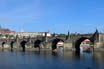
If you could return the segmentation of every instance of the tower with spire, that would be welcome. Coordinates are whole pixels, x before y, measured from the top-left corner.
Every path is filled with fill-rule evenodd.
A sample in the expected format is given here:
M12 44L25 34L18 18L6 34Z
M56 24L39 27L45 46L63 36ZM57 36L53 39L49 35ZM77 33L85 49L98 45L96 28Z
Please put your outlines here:
M67 39L68 41L70 34L69 30L66 37L66 41Z
M99 33L97 28L96 27L96 31L94 35L95 37L95 42L98 42L99 40Z

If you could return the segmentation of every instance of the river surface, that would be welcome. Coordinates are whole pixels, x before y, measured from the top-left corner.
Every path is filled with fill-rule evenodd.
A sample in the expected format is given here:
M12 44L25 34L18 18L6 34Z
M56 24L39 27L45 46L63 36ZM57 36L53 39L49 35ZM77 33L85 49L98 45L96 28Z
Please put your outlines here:
M0 69L104 69L104 52L98 52L84 53L76 54L75 52L69 51L67 49L67 51L55 53L56 52L51 53L53 52L49 50L33 51L24 51L26 52L18 51L12 51L12 52L9 50L0 50Z

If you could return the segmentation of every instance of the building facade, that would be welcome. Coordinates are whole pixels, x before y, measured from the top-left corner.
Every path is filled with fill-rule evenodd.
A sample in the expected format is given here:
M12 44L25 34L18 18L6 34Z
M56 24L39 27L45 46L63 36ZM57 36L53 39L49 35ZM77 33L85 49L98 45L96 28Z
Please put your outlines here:
M22 32L24 31L20 32L11 31L8 29L3 29L0 25L0 38L4 39L7 38L12 38L12 39L16 38L23 39L25 37L26 38L30 37L33 38L39 36L45 36L46 33L47 35L46 36L50 37L51 35L50 31L46 32Z
M22 37L28 38L29 37L33 38L39 36L45 36L45 33L47 33L47 36L50 37L51 35L49 31L47 32L17 32L16 31L15 36L18 36L20 38L24 38Z

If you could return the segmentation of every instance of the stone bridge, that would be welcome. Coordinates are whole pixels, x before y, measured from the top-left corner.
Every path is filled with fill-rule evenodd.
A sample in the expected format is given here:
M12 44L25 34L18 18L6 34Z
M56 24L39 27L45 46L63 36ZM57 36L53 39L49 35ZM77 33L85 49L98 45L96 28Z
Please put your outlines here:
M25 48L23 49L27 48L31 48L29 49L33 48L37 48L42 49L40 48L44 49L42 48L48 49L52 49L53 50L57 48L56 46L57 44L60 40L64 42L64 48L67 49L75 50L79 51L80 50L80 46L81 42L85 40L85 39L89 39L93 44L93 48L99 49L97 48L103 48L104 46L104 34L99 33L97 29L96 32L92 34L71 34L70 36L69 32L66 36L58 36L46 37L48 36L42 37L31 38L25 39L26 38L22 39L4 39L0 40L0 46L1 48L5 46L9 47L10 48L19 48L17 49L21 48Z

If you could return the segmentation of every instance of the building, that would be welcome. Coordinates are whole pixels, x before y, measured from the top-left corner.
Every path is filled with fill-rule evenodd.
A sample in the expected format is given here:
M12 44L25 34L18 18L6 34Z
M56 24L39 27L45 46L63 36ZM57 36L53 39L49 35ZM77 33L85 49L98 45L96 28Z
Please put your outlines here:
M0 33L0 34L5 35L15 35L16 32L14 31L3 31L1 32Z
M4 39L9 37L7 36L13 37L14 36L16 32L14 31L10 31L9 29L5 29L0 26L0 37L1 39L5 38Z
M47 33L47 36L50 37L51 36L50 32L21 32L9 31L3 31L1 32L0 33L0 38L7 38L7 36L9 36L13 38L16 38L18 36L19 39L23 39L23 37L28 38L29 37L33 38L39 36L45 36L45 33Z
M46 32L17 32L16 31L15 36L18 36L18 38L24 38L22 37L28 38L29 37L33 38L39 36L45 36L45 33L47 33L47 36L50 37L51 35L50 31Z
M50 37L51 36L50 31L46 32L25 32L24 31L20 32L11 31L8 29L3 29L0 25L0 38L7 38L9 36L13 38L17 38L17 35L19 39L20 37L22 40L23 37L28 38L29 37L33 38L39 36L45 36L45 35L47 32L47 36Z
M87 39L85 40L80 44L86 45L84 44L90 44L90 40L89 39Z
M15 36L18 35L18 37L34 37L41 36L45 36L45 33L47 33L47 36L50 37L51 36L50 32L16 32Z

